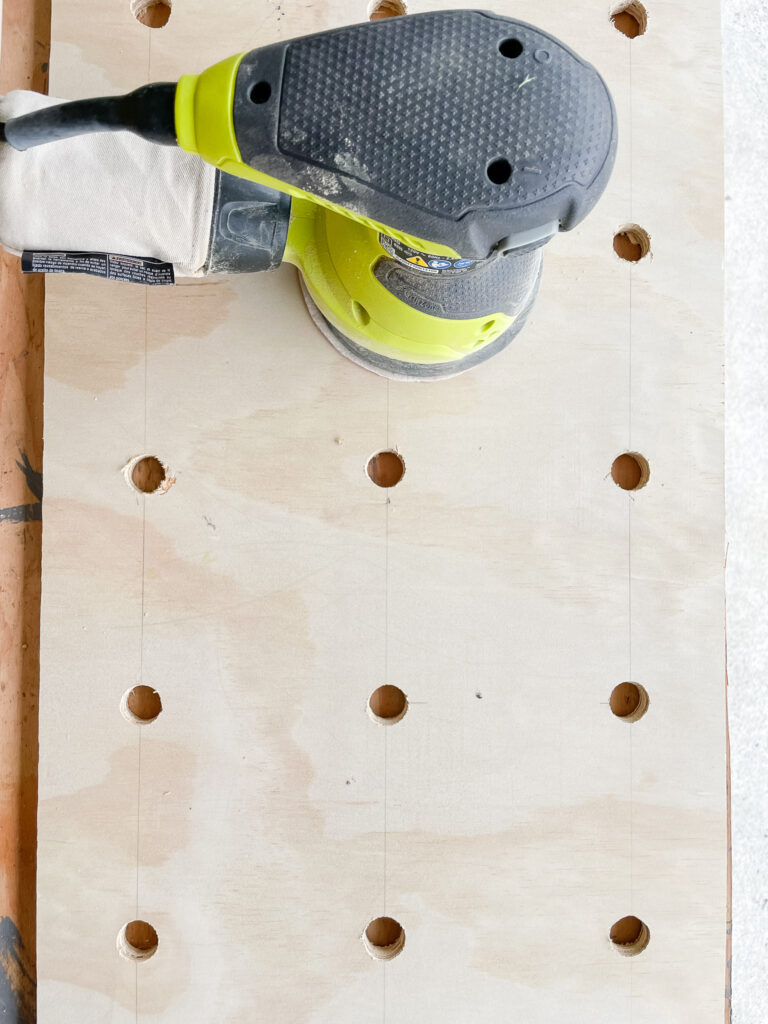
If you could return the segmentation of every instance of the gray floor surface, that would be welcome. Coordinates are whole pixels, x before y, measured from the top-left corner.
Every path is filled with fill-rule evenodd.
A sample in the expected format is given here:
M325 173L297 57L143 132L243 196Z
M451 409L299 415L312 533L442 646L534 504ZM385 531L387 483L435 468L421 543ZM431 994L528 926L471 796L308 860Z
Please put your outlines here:
M767 0L722 0L725 104L726 233L726 380L727 604L733 831L733 1024L762 1024L768 1020L768 702L768 300L768 265L763 238L768 218L768 7Z

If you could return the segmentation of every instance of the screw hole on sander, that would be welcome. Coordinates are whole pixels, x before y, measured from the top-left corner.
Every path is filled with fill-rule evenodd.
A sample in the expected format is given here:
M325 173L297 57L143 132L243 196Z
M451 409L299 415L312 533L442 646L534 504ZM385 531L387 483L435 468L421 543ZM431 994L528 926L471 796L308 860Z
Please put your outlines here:
M636 452L625 452L617 457L614 461L611 468L611 478L622 490L633 491L643 488L648 482L650 475L650 469L648 461L640 454Z
M637 917L630 915L615 922L610 931L610 939L617 951L623 956L636 956L643 952L648 946L650 939L650 932L646 924Z
M131 0L131 11L135 18L143 25L150 28L161 28L166 26L171 16L172 0Z
M646 713L650 704L648 693L641 685L631 682L623 682L614 688L610 697L610 707L613 714L627 723L633 723L640 720Z
M384 450L372 456L369 460L367 466L367 473L370 479L379 487L390 488L398 484L405 473L405 463L401 456L393 450Z
M650 244L651 240L648 232L637 224L632 223L624 225L618 229L614 236L613 245L615 253L623 260L631 262L638 262L651 253Z
M408 702L405 693L396 686L388 684L379 687L371 694L368 703L368 714L375 723L388 726L396 724L402 720L408 709Z
M622 4L612 12L611 19L615 28L628 38L633 39L645 33L647 28L648 15L645 7L637 0Z
M153 688L145 685L139 685L130 689L124 694L120 704L120 712L126 720L137 725L148 725L155 721L162 712L162 704L160 696Z
M522 55L524 48L522 43L517 38L509 38L504 40L500 43L498 48L500 53L505 57L511 59L515 59Z
M264 104L270 99L272 91L271 86L267 81L259 81L251 87L249 95L251 101L255 104Z
M406 4L401 0L373 0L368 6L368 15L370 21L380 20L405 15L407 12Z
M156 953L159 942L157 933L152 925L140 920L134 920L125 925L117 936L117 950L123 958L137 963L148 960Z
M386 917L381 917L371 921L367 927L362 937L365 949L373 959L385 961L390 960L397 956L402 952L405 942L405 932L399 922L392 918Z
M501 158L491 162L488 166L487 171L487 176L492 183L499 185L506 183L512 175L512 168L508 160Z

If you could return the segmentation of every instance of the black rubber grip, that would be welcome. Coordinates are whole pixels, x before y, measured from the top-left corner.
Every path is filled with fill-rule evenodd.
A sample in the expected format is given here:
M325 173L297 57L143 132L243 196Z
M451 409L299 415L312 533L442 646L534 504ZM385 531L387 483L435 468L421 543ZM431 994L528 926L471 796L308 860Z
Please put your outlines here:
M487 12L460 10L416 14L341 28L253 50L245 56L239 68L234 107L235 132L243 160L251 166L324 199L416 237L451 245L462 257L483 258L506 238L529 235L548 224L570 229L590 211L605 187L614 162L617 137L614 107L606 85L593 67L549 34L524 23Z
M252 273L276 268L282 261L288 233L292 200L288 195L252 181L217 171L215 177L215 187L209 251L206 263L206 273Z
M176 83L157 83L141 87L126 95L80 100L47 107L13 119L0 126L0 139L21 151L51 142L95 132L130 131L152 142L165 145L176 145L175 110Z
M501 313L516 317L526 305L541 273L542 246L532 250L498 256L476 269L457 275L430 275L383 256L374 266L374 276L392 294L408 305L430 315L447 319L464 320Z

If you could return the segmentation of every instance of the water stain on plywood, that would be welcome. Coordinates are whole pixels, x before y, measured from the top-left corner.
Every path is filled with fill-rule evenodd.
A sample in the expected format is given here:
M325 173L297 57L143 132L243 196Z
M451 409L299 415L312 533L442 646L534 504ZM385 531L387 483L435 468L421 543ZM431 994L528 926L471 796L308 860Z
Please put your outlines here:
M135 840L136 830L135 811L139 772L138 739L132 738L132 742L115 750L110 758L106 772L97 782L71 793L40 800L40 817L56 825L57 834L64 842L85 843L94 859L114 862L116 858L123 858L127 867L135 861ZM193 792L197 761L194 751L178 743L151 739L142 738L142 763L173 764L174 778L173 800L179 807L188 805ZM172 832L157 847L147 843L142 851L142 865L157 868L168 862L187 842L190 828L181 815ZM115 705L115 733L131 736ZM77 822L77 834L69 834L68 827L71 822ZM50 824L44 834L44 838L52 838L54 834ZM144 781L151 787L151 778Z
M381 877L381 839L377 833L340 840L328 835L323 807L309 795L317 770L293 734L305 703L315 688L308 610L300 589L264 587L256 575L250 588L214 567L184 559L168 536L146 523L147 566L161 569L146 585L144 631L145 667L158 650L185 651L183 678L171 670L162 681L164 713L156 728L163 728L163 739L141 739L142 825L139 846L142 869L175 881L165 893L163 912L176 923L192 892L209 947L248 951L246 960L235 955L207 962L211 985L226 983L246 996L258 983L261 1019L309 1021L317 1006L337 993L339 982L333 971L318 977L309 952L327 923L329 892L339 908L339 923L325 939L328 959L345 963L347 947L359 954L360 907L365 906L372 883ZM50 858L41 893L64 892L90 865L124 859L126 873L135 870L135 790L138 768L136 745L118 748L106 776L95 786L41 802L41 835L68 838L53 875ZM98 597L93 581L113 586L103 568L133 520L83 503L67 502L66 517L80 524L82 543L68 545L69 571L90 580L90 600ZM47 962L47 976L115 995L101 969L105 954L97 934L85 950L76 944ZM195 940L162 927L162 957L174 957L174 986L142 988L142 1008L160 1013L181 997L196 958L190 948ZM368 957L357 956L346 967L350 979L372 968ZM120 715L115 692L115 732L131 728ZM206 679L191 677L200 651ZM280 921L279 942L264 923ZM66 836L67 822L77 822L78 833ZM355 872L340 871L340 865L355 861ZM208 675L207 653L215 652Z
M680 906L666 908L668 918L695 912L696 888L692 881L703 835L724 835L723 815L644 802L629 803L608 796L601 800L534 811L513 828L498 833L460 836L414 831L395 834L390 844L390 891L397 892L402 905L416 899L430 920L440 920L471 937L472 967L494 977L514 980L526 986L545 989L552 985L553 942L566 941L559 960L558 981L574 994L595 995L596 977L582 966L603 954L610 961L608 930L624 905L625 893L622 885L617 912L612 914L615 887L604 880L625 878L629 870L631 852L637 858L639 849L630 847L630 820L636 837L675 836L675 845L665 840L642 850L644 863L653 864L655 873L668 879ZM680 964L679 991L683 1005L686 993L693 990L699 966L693 958ZM566 899L569 919L583 922L583 931L558 938L557 923ZM718 842L713 842L712 857L720 857ZM702 886L710 869L702 867ZM562 890L562 880L568 878L567 893ZM613 984L607 971L603 984ZM706 890L702 887L698 898L706 899Z
M183 338L205 338L226 321L227 311L235 296L233 288L224 280L191 280L173 288L149 289L148 304L136 301L136 286L74 275L68 279L66 289L49 289L46 321L50 324L46 358L46 376L69 387L98 395L125 387L129 376L143 361L147 352L154 352ZM94 309L102 305L109 309L109 323L105 323L98 354L93 352L93 333L91 325ZM104 304L103 289L109 293L109 301ZM155 290L163 292L161 297L150 294Z

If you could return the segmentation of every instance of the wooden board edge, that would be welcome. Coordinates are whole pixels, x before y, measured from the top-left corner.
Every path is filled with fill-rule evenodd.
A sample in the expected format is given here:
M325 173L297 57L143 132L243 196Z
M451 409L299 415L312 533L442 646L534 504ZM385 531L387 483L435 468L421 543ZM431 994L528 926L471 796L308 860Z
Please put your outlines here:
M0 619L0 727L3 739L0 751L0 1004L7 1024L35 1024L36 843L40 602L44 322L44 279L39 275L23 277L18 258L2 253L0 257L0 441L0 591L3 595L4 614ZM19 87L47 93L50 46L51 0L2 0L2 55L0 61L0 94Z

